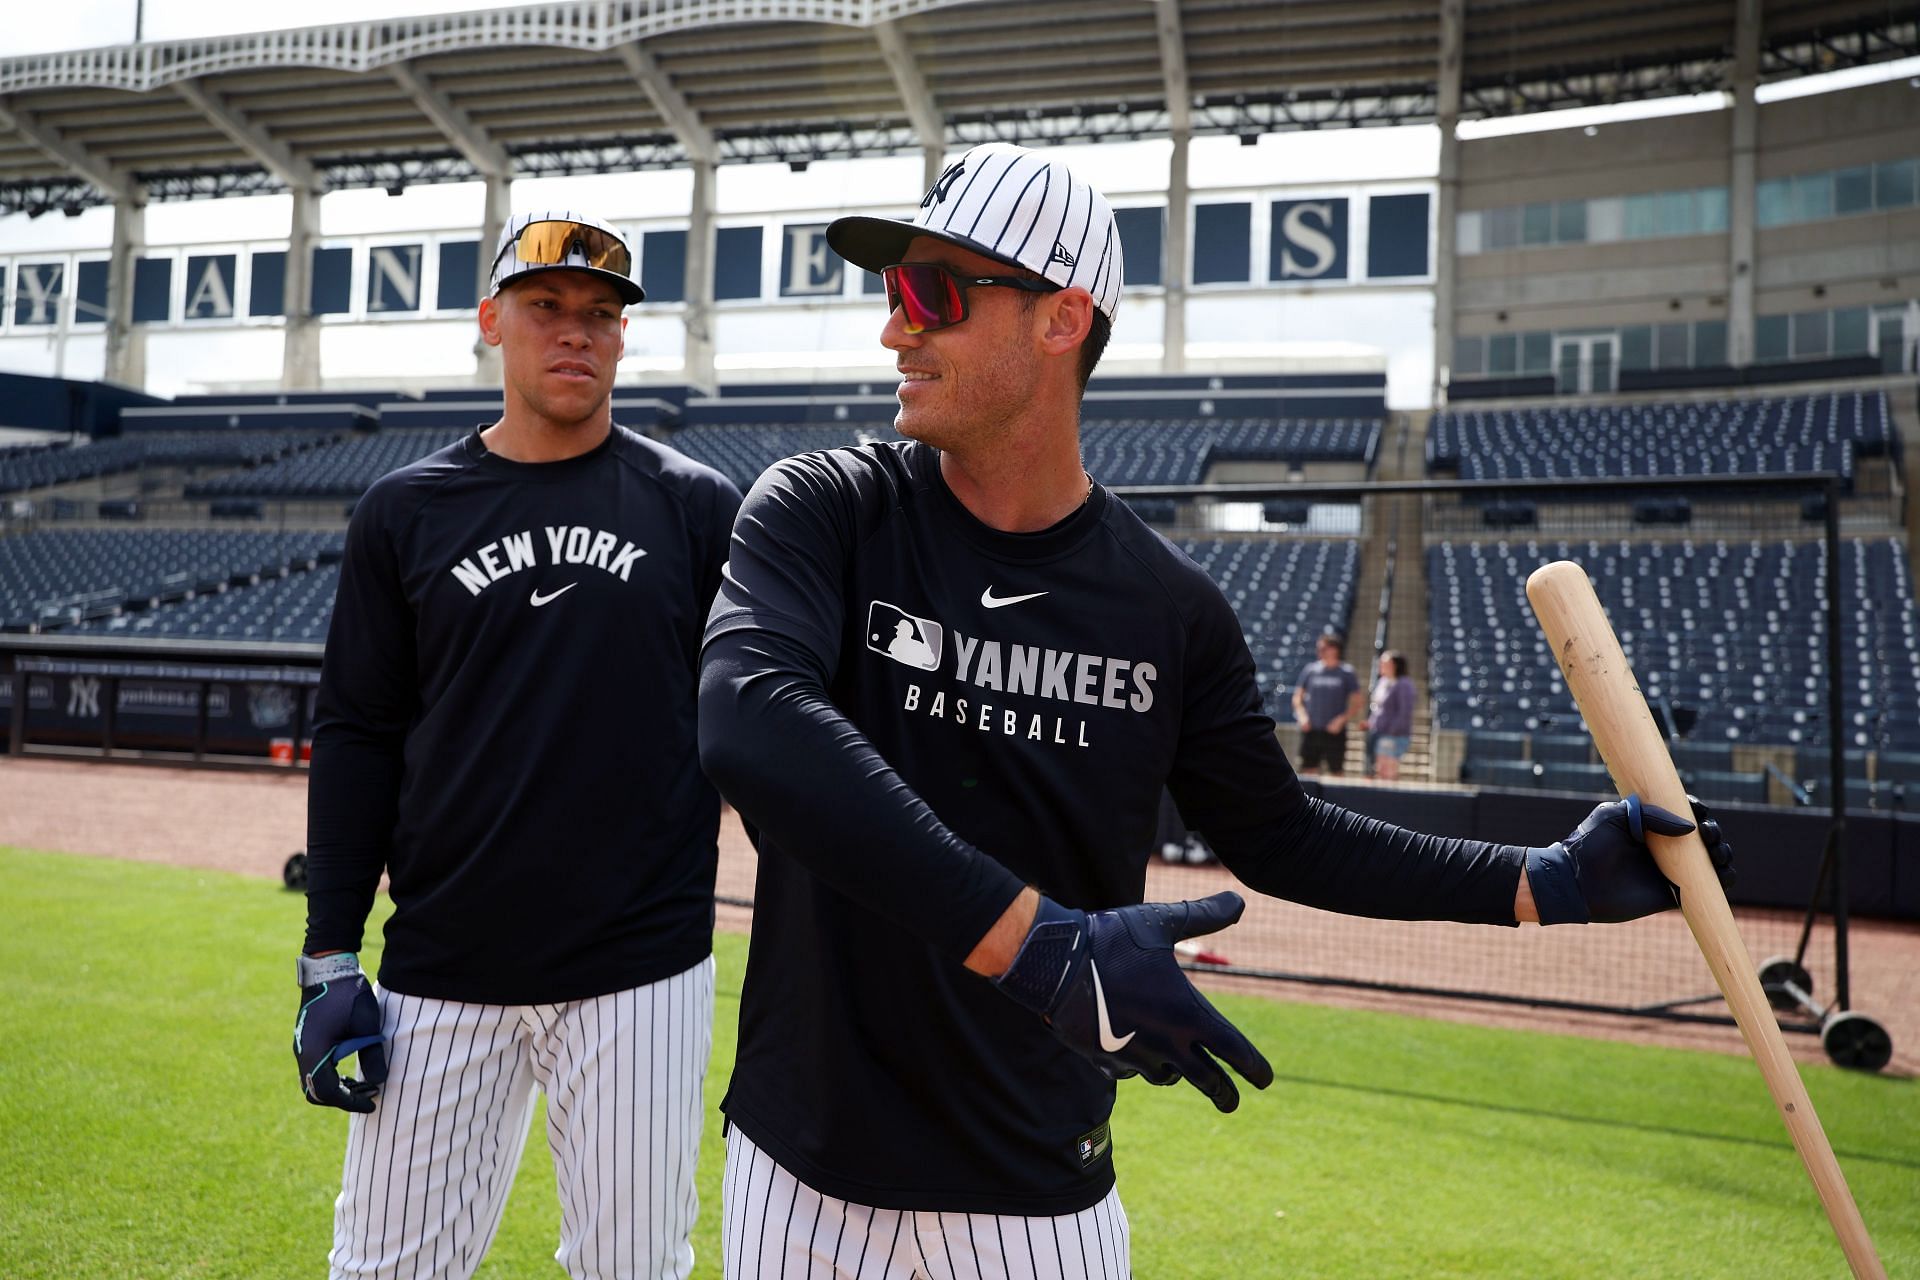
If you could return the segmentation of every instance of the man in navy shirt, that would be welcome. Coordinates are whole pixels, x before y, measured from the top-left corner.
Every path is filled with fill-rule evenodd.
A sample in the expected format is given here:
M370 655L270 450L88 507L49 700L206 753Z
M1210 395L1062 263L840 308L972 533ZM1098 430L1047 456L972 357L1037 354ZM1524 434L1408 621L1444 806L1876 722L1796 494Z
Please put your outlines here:
M683 1277L692 1269L693 1180L714 995L711 950L719 800L696 764L696 661L701 625L715 592L739 493L723 476L611 422L611 386L623 350L624 306L641 300L625 238L608 224L566 210L515 216L502 233L478 323L483 341L502 349L506 402L501 420L375 483L352 517L323 668L310 781L308 918L294 1047L308 1101L352 1111L330 1263L334 1277L471 1276L496 1231L541 1090L563 1208L558 1262L573 1277ZM383 871L394 902L375 990L355 955ZM358 1052L360 1079L341 1075L340 1062Z
M1303 669L1292 699L1295 718L1302 731L1300 767L1304 770L1323 770L1338 775L1344 770L1347 724L1361 709L1361 688L1355 672L1342 660L1343 642L1331 633L1322 635L1316 643L1316 661Z
M1239 914L1235 894L1184 904L1141 904L1163 785L1236 876L1254 888L1338 911L1496 923L1622 918L1674 905L1638 834L1688 829L1686 821L1624 803L1602 806L1573 837L1540 850L1419 836L1307 798L1279 747L1234 613L1205 574L1085 473L1078 448L1078 401L1119 307L1121 249L1108 202L1057 159L1002 143L972 149L937 180L913 221L843 217L828 230L837 252L884 278L892 311L882 335L900 370L898 441L804 455L772 467L744 501L701 657L700 750L711 777L746 820L761 853L735 1070L723 1107L730 1122L722 1238L729 1277L803 1273L829 1259L837 1276L1129 1276L1130 1251L1111 1161L1113 1079L1188 1080L1226 1111L1238 1103L1225 1063L1258 1087L1272 1080L1269 1065L1187 982L1172 954L1175 940L1223 927Z

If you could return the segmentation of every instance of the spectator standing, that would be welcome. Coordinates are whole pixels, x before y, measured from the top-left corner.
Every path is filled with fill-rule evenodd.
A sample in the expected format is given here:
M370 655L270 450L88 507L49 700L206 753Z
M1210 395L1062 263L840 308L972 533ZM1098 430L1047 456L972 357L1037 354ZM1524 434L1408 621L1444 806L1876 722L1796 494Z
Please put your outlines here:
M1380 656L1377 678L1371 693L1369 717L1363 725L1372 744L1376 775L1383 780L1394 781L1398 778L1399 763L1409 747L1415 698L1413 681L1407 676L1407 659L1398 651L1385 651Z
M1317 659L1303 670L1296 684L1293 699L1294 716L1302 731L1300 764L1302 772L1326 772L1338 776L1344 769L1347 724L1362 711L1361 685L1353 668L1342 661L1343 643L1339 636L1329 633L1320 636L1316 647Z

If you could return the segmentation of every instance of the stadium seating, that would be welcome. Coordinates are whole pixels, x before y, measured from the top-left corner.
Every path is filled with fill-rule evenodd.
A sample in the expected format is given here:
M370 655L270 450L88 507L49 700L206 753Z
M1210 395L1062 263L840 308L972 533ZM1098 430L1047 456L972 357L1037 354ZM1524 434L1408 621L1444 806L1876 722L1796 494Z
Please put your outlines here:
M221 476L186 486L186 495L193 498L238 497L319 498L360 496L377 478L450 444L473 429L469 426L455 428L392 430L356 435L342 442L231 475Z
M74 446L36 447L0 452L0 492L28 490L152 467L249 467L311 448L338 437L339 432L290 429L148 431Z
M799 426L769 423L752 425L700 424L683 428L669 436L666 442L692 459L717 469L745 492L763 471L782 459L802 453L880 439L899 439L890 427L877 427L871 424L827 424Z
M423 428L452 428L467 429L499 419L503 408L502 392L498 387L434 392L421 399L382 400L377 406L380 428L387 430ZM652 391L617 387L612 396L614 421L637 431L645 432L678 419L678 406Z
M1492 479L1809 473L1831 471L1851 477L1856 456L1886 453L1890 447L1889 416L1884 392L1868 391L1757 399L1618 405L1555 405L1521 408L1444 411L1433 416L1426 455L1430 473L1455 472L1463 479Z
M0 628L45 627L76 623L224 587L234 582L338 558L343 540L341 532L285 532L178 530L43 530L0 540Z
M272 641L286 643L324 643L338 584L339 568L336 562L214 592L140 611L79 622L62 630L125 637L222 641Z
M149 431L295 429L332 431L367 430L378 424L372 401L358 402L345 393L330 398L292 403L210 403L181 400L169 405L127 407L120 415L121 429L128 436Z
M1442 543L1427 551L1433 706L1438 728L1531 732L1534 760L1559 757L1551 736L1577 727L1579 717L1524 596L1524 580L1534 567L1571 557L1586 565L1648 699L1697 709L1689 742L1723 749L1740 744L1822 747L1830 740L1825 677L1823 545L1816 542L1565 542ZM1841 560L1844 746L1863 751L1920 752L1920 619L1905 553L1892 538L1845 540ZM1702 749L1686 766L1713 774L1730 768L1730 756ZM1824 752L1811 753L1813 777L1825 776Z
M1731 802L1758 805L1767 804L1769 795L1768 777L1764 772L1742 772L1714 770L1682 771L1683 780L1690 793L1709 803Z
M1178 545L1214 579L1235 611L1256 665L1256 675L1268 713L1281 723L1292 723L1291 694L1301 672L1314 658L1316 638L1329 630L1344 634L1350 624L1359 560L1359 543L1348 539L1310 540L1187 540Z
M1082 451L1089 472L1107 486L1199 484L1215 462L1266 461L1298 466L1323 461L1370 462L1377 448L1382 423L1371 419L1220 419L1087 419L1081 426ZM672 433L666 441L695 459L717 468L745 490L771 464L796 453L877 439L898 439L885 417L841 422L699 422Z

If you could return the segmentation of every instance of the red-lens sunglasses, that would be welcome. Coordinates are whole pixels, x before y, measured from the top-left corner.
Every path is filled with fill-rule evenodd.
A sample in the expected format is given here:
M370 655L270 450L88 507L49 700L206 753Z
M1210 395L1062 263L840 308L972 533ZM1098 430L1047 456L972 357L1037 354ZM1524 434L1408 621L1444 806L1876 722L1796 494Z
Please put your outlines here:
M1027 292L1044 293L1059 291L1060 286L1049 281L1025 277L996 277L962 276L943 265L931 263L900 263L883 268L882 273L889 309L903 309L907 332L917 334L941 329L962 323L968 316L967 289L976 286L1016 288Z

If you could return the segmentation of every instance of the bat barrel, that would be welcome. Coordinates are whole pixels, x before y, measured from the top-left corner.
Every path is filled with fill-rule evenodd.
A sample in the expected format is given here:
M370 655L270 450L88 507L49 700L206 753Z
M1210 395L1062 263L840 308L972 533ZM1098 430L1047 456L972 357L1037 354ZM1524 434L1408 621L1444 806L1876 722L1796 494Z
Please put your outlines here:
M1762 989L1704 845L1696 832L1679 838L1648 834L1648 845L1661 870L1678 888L1682 912L1763 1076L1795 1148L1807 1170L1855 1276L1863 1280L1884 1280L1885 1272ZM1633 794L1678 814L1688 813L1686 794L1662 737L1583 567L1568 560L1541 567L1530 576L1525 588L1557 661L1621 796Z

